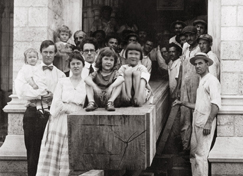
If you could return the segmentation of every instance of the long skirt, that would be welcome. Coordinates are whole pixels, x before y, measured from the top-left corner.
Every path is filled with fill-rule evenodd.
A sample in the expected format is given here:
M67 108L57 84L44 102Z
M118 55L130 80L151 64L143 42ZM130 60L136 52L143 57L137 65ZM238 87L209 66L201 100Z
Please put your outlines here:
M68 144L67 118L67 114L60 112L58 116L56 117L50 118L46 126L42 141L39 159L38 165L37 172L36 176L68 176L70 171L69 166ZM73 104L67 104L64 106L70 106L69 109L73 112L80 111L83 107Z

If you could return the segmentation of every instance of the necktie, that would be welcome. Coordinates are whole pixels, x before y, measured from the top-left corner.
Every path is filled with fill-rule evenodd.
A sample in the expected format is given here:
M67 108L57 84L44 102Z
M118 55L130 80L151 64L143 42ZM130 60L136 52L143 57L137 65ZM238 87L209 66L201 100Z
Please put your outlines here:
M43 70L50 69L48 70L52 71L53 67L54 66L43 66Z
M92 68L92 64L91 63L89 70L89 74L93 73L94 71L93 66Z

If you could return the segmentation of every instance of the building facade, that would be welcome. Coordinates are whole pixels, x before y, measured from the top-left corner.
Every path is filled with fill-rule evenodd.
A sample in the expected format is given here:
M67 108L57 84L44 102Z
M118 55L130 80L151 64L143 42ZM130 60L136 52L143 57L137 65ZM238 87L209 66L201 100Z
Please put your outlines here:
M122 0L44 0L20 0L10 1L4 0L1 5L5 8L0 8L1 16L1 59L1 90L6 92L3 96L8 97L8 92L12 93L11 97L12 99L4 109L8 116L8 134L4 143L0 150L0 164L4 165L4 161L8 160L10 164L14 160L24 165L24 160L26 156L23 138L22 120L24 109L23 102L17 99L14 94L13 81L24 62L24 57L23 53L26 49L31 47L39 49L40 43L45 39L49 39L54 40L54 32L59 25L66 24L73 31L81 29L87 32L94 19L98 18L99 14L99 8L104 5L109 5L119 14L119 8L123 2ZM212 50L219 56L221 65L222 104L222 108L218 116L217 127L217 136L215 144L209 156L209 160L212 164L212 175L234 175L243 173L243 144L243 109L243 43L243 0L207 0L208 24L208 33L214 37L213 46ZM12 147L13 143L16 147Z

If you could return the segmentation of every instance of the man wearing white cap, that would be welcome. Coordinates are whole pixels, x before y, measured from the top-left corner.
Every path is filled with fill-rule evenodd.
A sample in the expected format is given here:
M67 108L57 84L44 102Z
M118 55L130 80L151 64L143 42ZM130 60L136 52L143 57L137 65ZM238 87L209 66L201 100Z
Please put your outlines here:
M209 72L219 79L220 70L219 67L219 60L217 56L214 52L211 51L211 47L213 42L213 39L211 35L207 34L203 34L199 36L198 41L198 42L201 52L206 53L210 59L212 59L214 63L213 64L210 68L209 66Z
M194 57L190 59L190 63L195 66L196 72L200 77L199 85L197 91L197 96L195 104L183 101L176 100L173 104L173 106L178 104L182 106L185 106L189 108L194 109L192 130L190 159L192 171L193 176L208 176L208 162L207 160L210 149L212 142L216 126L216 116L221 106L221 85L216 77L209 73L209 68L214 62L209 58L207 54L199 52Z

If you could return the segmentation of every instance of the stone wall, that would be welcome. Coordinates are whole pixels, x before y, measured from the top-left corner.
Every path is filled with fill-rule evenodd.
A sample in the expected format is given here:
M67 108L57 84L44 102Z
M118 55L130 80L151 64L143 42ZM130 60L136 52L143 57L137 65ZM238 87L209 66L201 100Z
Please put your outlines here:
M24 63L24 56L23 54L25 50L31 47L37 49L39 52L39 48L42 41L48 39L53 40L54 36L53 34L57 27L63 24L63 17L62 10L64 5L62 0L38 0L34 1L30 0L16 0L14 6L14 30L13 53L13 79L15 79L18 72Z
M243 124L243 116L241 115L243 111L240 114L240 109L242 109L243 103L243 40L243 1L239 0L232 0L230 1L226 0L222 0L221 3L221 74L222 94L223 112L219 115L218 120L218 136L243 136L243 131L241 127ZM238 112L235 108L239 107Z
M243 131L242 127L243 125L243 70L243 19L243 0L221 0L217 1L209 0L209 2L218 4L215 8L217 12L217 17L213 21L220 24L215 27L219 29L219 47L221 62L221 78L222 100L222 107L217 118L217 136L215 144L209 155L209 160L212 164L212 176L223 175L242 175L242 169L238 169L243 167L243 149L242 151Z

